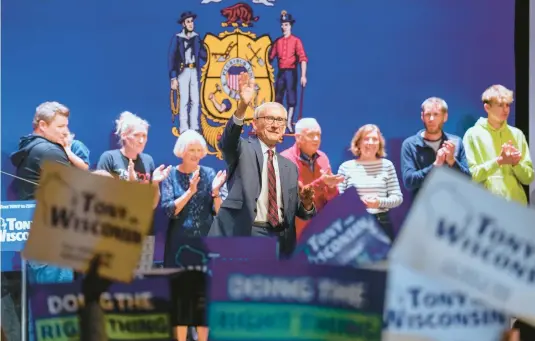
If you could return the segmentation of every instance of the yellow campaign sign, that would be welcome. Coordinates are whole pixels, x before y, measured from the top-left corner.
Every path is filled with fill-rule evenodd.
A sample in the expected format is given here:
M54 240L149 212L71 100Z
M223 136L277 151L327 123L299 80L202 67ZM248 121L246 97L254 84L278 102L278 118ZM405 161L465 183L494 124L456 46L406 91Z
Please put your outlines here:
M99 275L118 281L128 282L132 280L134 271L139 261L144 236L148 233L152 220L155 189L152 185L129 182L96 175L77 169L48 161L44 166L36 196L36 207L28 240L23 251L24 258L74 269L81 272L86 272L93 257L100 254Z

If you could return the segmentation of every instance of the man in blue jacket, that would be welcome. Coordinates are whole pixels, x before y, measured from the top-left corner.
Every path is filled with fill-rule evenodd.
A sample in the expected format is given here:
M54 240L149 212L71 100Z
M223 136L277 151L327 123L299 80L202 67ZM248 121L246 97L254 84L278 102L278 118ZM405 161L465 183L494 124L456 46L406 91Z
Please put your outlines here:
M421 118L424 124L425 129L421 130L415 135L408 138L403 142L401 150L401 169L404 186L416 197L416 196L426 177L435 167L440 167L444 166L453 168L469 176L470 174L466 159L465 152L461 138L455 135L444 132L442 127L448 118L448 108L447 104L442 98L432 97L425 100L421 106Z

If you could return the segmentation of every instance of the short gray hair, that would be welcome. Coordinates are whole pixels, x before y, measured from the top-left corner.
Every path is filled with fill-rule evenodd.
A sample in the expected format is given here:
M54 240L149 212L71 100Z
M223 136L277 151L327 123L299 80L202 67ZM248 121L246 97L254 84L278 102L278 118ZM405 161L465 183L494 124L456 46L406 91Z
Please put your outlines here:
M299 120L298 120L295 125L295 134L300 134L304 130L319 130L321 134L321 128L319 124L315 118L303 118Z
M56 115L61 115L68 118L70 114L70 110L64 105L58 102L53 101L51 102L45 102L39 105L36 109L32 124L34 129L38 127L39 121L43 121L48 124L54 119Z
M258 119L260 116L260 114L265 113L267 110L272 109L278 109L282 111L287 119L288 115L286 108L281 104L277 102L265 102L256 108L254 114L254 119Z
M201 144L204 150L203 158L208 152L207 145L205 140L203 136L194 130L187 130L181 133L176 142L173 151L174 155L178 157L178 158L182 158L184 153L190 144L197 143Z
M436 97L431 97L427 99L421 104L421 108L422 112L424 112L426 107L433 105L438 105L443 113L447 113L448 111L448 107L447 103L443 99Z
M119 119L115 120L116 125L116 129L115 134L120 138L122 134L126 132L134 127L138 125L144 126L148 131L149 125L147 121L132 113L127 111L125 111L120 114ZM122 138L120 142L122 145Z

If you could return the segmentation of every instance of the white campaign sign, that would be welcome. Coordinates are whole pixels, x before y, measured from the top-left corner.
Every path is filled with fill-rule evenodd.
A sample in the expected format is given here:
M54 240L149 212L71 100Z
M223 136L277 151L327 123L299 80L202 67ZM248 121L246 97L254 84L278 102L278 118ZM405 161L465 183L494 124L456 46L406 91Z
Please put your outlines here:
M23 256L28 259L75 269L81 272L87 271L91 260L99 254L101 260L98 271L101 276L128 283L133 277L135 269L139 261L144 237L150 229L153 211L152 207L155 190L154 186L113 179L55 163L49 162L43 168L38 190L36 194L36 207L28 240L23 251Z
M493 307L528 321L535 321L535 210L505 200L490 193L467 177L452 170L439 168L431 173L415 201L405 221L398 239L391 252L390 259L403 264L426 276L443 282L453 289L459 289L472 298L476 298Z
M383 341L398 341L414 339L416 340L423 339L435 341L499 341L509 324L509 318L499 311L491 309L476 301L469 298L458 290L451 289L448 285L415 272L399 264L393 262L389 263L388 282L384 315L384 324Z

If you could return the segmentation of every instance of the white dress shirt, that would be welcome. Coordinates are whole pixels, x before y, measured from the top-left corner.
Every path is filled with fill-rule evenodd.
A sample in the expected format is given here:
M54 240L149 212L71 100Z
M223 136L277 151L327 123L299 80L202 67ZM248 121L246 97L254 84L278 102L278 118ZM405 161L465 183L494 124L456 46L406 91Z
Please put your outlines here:
M268 221L268 174L268 157L269 159L268 151L270 148L263 142L259 140L263 156L263 161L261 177L261 190L257 202L256 211L258 211L254 222L260 222L264 223ZM274 151L273 160L273 166L275 171L276 185L276 192L279 219L279 223L283 221L282 206L282 193L280 177L277 154L274 147L270 149ZM236 125L242 126L244 119L239 119L233 115L233 120Z

